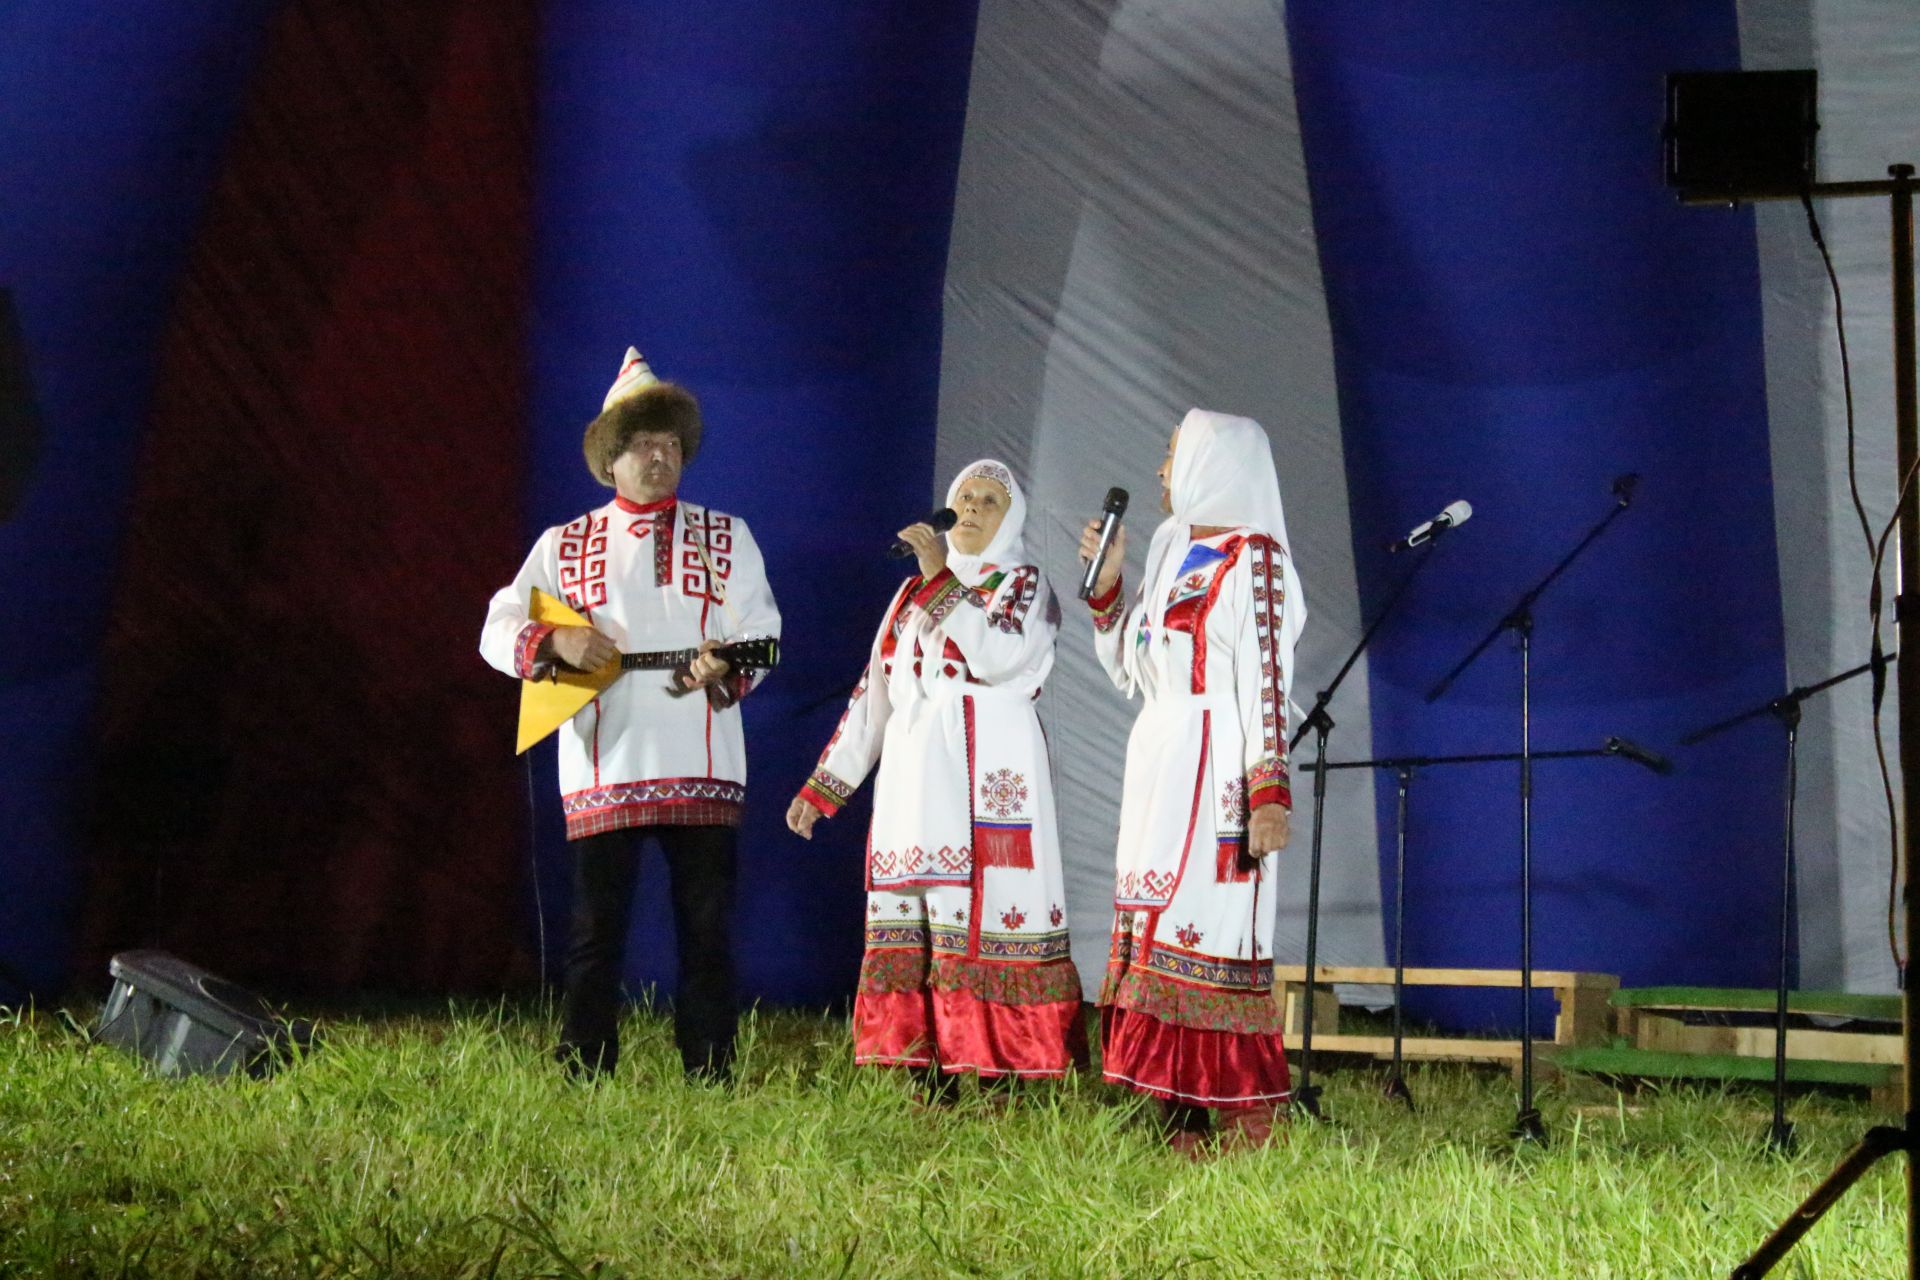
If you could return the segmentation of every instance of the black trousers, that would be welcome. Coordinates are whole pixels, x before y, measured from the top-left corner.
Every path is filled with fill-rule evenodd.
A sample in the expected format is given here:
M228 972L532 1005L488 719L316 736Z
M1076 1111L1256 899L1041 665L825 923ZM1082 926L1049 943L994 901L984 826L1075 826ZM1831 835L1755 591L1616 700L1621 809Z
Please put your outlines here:
M679 967L679 988L674 1004L675 1040L689 1076L724 1079L731 1067L737 1014L731 918L737 871L737 829L716 825L646 827L609 832L574 841L574 884L569 945L565 968L561 1056L576 1059L589 1073L612 1071L618 1060L617 1022L621 998L620 979L643 839L657 839L667 861Z

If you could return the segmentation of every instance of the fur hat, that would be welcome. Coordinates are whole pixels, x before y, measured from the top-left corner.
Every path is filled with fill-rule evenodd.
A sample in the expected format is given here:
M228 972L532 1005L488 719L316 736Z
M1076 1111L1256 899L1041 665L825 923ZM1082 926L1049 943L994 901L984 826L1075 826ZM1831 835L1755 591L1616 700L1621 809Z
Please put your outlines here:
M691 392L677 384L658 379L636 348L629 347L618 375L604 399L602 412L587 425L582 448L589 470L602 485L613 487L612 464L629 449L635 435L647 432L671 432L680 442L683 467L692 462L701 441L702 423L698 402Z

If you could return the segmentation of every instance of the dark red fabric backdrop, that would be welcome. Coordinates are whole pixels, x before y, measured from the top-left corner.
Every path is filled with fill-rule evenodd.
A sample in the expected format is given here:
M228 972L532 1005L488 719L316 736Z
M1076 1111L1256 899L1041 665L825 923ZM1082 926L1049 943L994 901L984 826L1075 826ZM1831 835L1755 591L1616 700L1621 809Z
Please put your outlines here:
M111 950L153 944L274 992L484 989L527 978L525 780L511 750L514 689L474 653L485 601L521 556L535 7L530 2L480 6L445 0L295 0L280 17L176 300L132 507L132 530L106 644L81 973L96 973Z

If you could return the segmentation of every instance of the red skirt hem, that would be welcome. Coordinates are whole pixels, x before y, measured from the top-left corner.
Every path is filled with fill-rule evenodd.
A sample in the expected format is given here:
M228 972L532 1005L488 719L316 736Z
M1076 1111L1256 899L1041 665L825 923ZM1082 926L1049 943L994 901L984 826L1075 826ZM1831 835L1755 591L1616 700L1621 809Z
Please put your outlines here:
M1244 1033L1179 1026L1138 1011L1109 1006L1102 1009L1104 1079L1156 1097L1195 1106L1216 1107L1286 1101L1291 1095L1290 1073L1280 1035Z
M909 992L860 992L853 1008L854 1061L863 1065L918 1067L938 1066L943 1072L1030 1078L1059 1077L1087 1060L1085 1027L1079 1000L1026 1005L996 1004L965 990L926 990Z

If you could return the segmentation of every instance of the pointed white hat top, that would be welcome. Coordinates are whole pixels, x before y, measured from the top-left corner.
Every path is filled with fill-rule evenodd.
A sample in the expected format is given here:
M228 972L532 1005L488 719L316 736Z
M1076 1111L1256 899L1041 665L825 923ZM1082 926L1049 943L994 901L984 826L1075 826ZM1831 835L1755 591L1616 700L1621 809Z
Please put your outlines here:
M603 412L612 407L615 402L660 381L639 351L631 345L627 350L617 377L608 391L603 402Z

